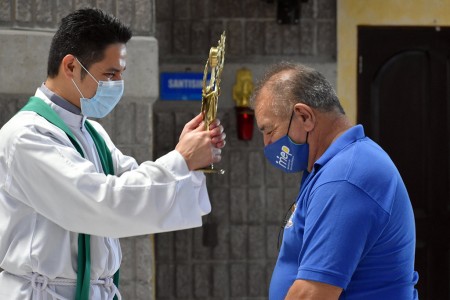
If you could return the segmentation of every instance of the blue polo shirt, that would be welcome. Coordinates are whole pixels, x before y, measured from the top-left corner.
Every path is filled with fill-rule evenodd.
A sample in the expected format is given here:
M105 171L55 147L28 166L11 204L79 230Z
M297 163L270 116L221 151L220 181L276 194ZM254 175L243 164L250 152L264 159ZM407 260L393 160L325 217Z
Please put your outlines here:
M405 300L418 298L414 285L418 282L418 274L414 270L415 240L415 227L413 211L405 186L397 169L387 154L374 142L365 136L362 125L358 125L351 128L333 142L323 155L317 160L310 174L305 174L294 212L284 230L283 241L271 281L269 295L270 300L284 299L290 287L296 279L301 279L321 282L344 288L339 299L390 300Z

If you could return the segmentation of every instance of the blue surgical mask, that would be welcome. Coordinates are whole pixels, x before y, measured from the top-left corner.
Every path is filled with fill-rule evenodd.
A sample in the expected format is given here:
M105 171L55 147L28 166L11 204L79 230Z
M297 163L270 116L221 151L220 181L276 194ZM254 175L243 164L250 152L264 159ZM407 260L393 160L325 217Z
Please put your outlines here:
M307 144L308 132L307 135L306 142L303 144L296 144L290 139L288 135L290 127L292 121L293 113L290 120L287 134L273 143L268 145L264 149L264 153L269 162L276 167L281 169L287 173L291 173L298 172L306 170L308 166L309 152L309 144Z
M81 106L81 111L84 116L89 117L98 118L102 118L109 114L117 104L120 100L123 94L124 88L124 80L110 81L97 81L94 76L77 60L86 72L96 81L98 85L96 93L92 98L85 98L78 87L72 78L72 81L79 92L81 96L80 100Z

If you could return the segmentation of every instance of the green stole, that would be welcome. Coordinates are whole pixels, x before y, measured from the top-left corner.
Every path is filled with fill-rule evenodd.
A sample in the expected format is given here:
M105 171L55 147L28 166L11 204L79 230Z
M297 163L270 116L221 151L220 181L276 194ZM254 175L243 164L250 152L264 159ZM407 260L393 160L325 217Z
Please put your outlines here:
M78 267L76 293L76 300L89 300L90 278L90 266L91 262L90 253L90 235L80 233L78 239ZM70 129L53 109L38 97L31 97L26 105L20 111L31 111L35 112L57 127L64 131L80 155L84 158L84 153L74 134L72 133ZM100 158L103 170L106 175L114 175L113 163L111 154L104 140L91 124L86 120L85 125L86 129L93 139L95 146ZM114 275L114 283L118 288L119 280L119 269ZM117 300L117 296L115 296L114 300Z

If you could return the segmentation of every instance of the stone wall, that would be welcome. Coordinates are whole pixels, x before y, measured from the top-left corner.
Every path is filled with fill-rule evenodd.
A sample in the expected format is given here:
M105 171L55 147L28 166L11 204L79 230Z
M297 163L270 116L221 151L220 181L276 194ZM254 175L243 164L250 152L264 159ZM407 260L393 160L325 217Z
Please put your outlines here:
M152 37L155 31L154 16L154 0L114 0L110 1L98 0L85 1L77 0L66 1L58 0L51 1L39 0L0 0L0 127L17 112L45 79L48 50L52 36L61 18L75 9L87 6L101 8L115 15L132 27L134 36L128 45L127 69L124 98L111 114L101 121L115 143L126 154L131 155L141 162L152 158L152 105L158 96L158 48L156 39ZM150 235L121 239L123 255L120 290L124 299L154 299L154 268L153 239Z
M58 24L62 17L77 9L85 7L97 7L120 18L123 22L132 28L134 35L149 36L154 36L155 29L154 6L154 0L56 0L52 1L44 0L0 0L0 27L13 29L46 29L52 31L56 29Z
M160 58L162 63L170 63L202 58L207 54L210 46L216 43L222 31L227 30L227 61L253 61L263 57L273 56L276 61L282 57L310 57L335 60L336 52L336 0L309 0L305 3L301 3L301 17L298 24L290 25L279 25L276 20L277 10L276 1L249 0L156 0L156 37L160 42Z
M246 299L259 300L267 299L269 281L277 255L277 236L286 211L297 195L301 174L287 175L268 164L263 153L263 144L261 135L255 126L252 141L237 140L236 123L231 90L235 80L236 70L244 66L252 71L255 80L259 78L270 63L286 60L304 63L321 71L336 86L336 0L311 0L301 4L301 19L298 25L278 25L276 19L276 1L252 0L156 0L156 36L159 42L160 71L172 72L194 71L202 72L210 47L216 44L221 32L227 30L227 48L219 102L219 117L224 125L227 135L227 144L223 152L223 161L217 166L226 169L226 175L207 175L208 190L212 204L212 214L204 218L207 225L201 228L155 235L156 273L156 296L157 300L226 299L242 300ZM173 149L184 124L200 110L200 102L180 101L157 101L154 106L154 147L155 158Z
M236 70L244 66L250 68L256 78L260 77L267 64L282 60L302 62L318 69L335 85L336 81L336 0L309 0L301 5L301 19L298 25L278 25L276 21L276 1L252 0L72 0L0 0L0 31L4 30L24 33L32 37L34 32L54 32L60 18L76 8L87 6L96 6L114 14L131 26L138 40L144 38L135 48L129 47L129 61L124 99L110 116L101 121L114 141L127 154L134 155L139 161L158 157L173 149L184 123L199 111L199 103L158 101L153 108L152 103L158 96L158 71L202 71L210 46L215 45L222 31L227 30L227 52L218 114L226 128L228 144L223 152L223 162L219 165L228 171L224 176L208 175L208 186L213 208L212 214L205 220L213 230L207 231L203 228L156 235L156 271L152 262L153 242L149 236L121 239L124 256L122 270L122 294L125 299L154 299L151 281L155 271L157 299L266 299L268 283L277 254L277 235L285 212L297 193L300 175L286 175L268 165L263 155L261 136L255 127L254 138L251 142L238 141L231 92ZM39 45L19 44L0 32L0 127L10 118L44 79L48 42L45 37ZM204 243L203 236L206 232L209 237ZM153 39L148 36L156 36L159 44Z

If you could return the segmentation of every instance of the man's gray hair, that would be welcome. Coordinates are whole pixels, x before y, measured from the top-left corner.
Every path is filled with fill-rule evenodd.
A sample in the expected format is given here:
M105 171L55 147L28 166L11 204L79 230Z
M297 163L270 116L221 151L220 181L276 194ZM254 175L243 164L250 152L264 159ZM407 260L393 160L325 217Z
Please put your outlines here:
M281 117L290 115L292 111L293 107L296 103L303 103L322 112L335 112L341 114L345 114L337 96L332 86L321 73L313 69L300 64L282 62L271 67L264 76L258 83L251 98L251 104L253 108L257 103L259 94L263 88L268 88L272 96L274 97L272 103L275 115Z

